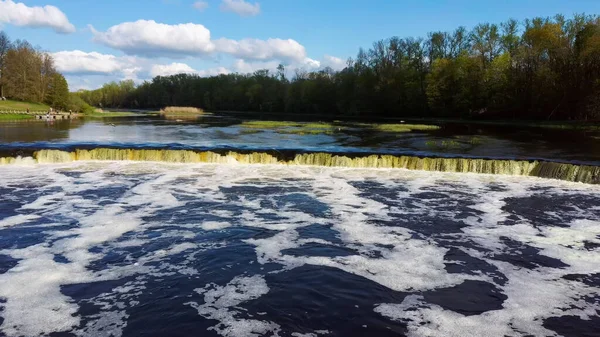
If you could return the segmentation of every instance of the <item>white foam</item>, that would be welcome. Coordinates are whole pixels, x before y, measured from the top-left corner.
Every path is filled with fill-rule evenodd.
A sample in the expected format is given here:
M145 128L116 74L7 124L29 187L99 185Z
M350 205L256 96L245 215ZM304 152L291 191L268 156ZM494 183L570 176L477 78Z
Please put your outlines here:
M204 222L201 224L201 228L206 231L216 230L220 230L225 229L231 227L231 224L227 222L207 221L208 222Z
M5 218L0 220L0 228L6 227L10 227L27 223L33 220L39 219L41 217L40 216L32 214L19 214L17 215Z
M317 198L331 207L332 213L339 215L333 223L333 228L339 232L342 240L349 246L365 254L339 257L317 257L295 256L282 254L282 250L299 247L304 243L298 240L297 228L313 224L313 222L305 221L301 225L284 227L282 232L271 237L263 239L252 239L244 241L255 246L259 263L277 262L283 264L289 269L307 264L334 267L372 280L392 289L400 291L433 289L438 287L455 285L467 279L474 279L478 277L458 274L450 274L445 271L444 256L447 250L423 240L414 239L410 230L377 225L372 221L378 219L389 220L387 206L372 200L360 197L359 192L344 179L324 174L314 176L314 193ZM382 258L372 258L366 253L377 251L381 253ZM382 248L383 244L392 248Z
M597 294L598 288L562 278L567 274L600 272L599 251L585 249L584 242L600 243L599 219L588 210L574 208L572 212L579 219L558 227L538 227L523 217L511 226L502 223L512 216L506 209L507 198L531 196L531 187L543 186L560 195L600 193L600 187L529 178L387 170L271 166L183 165L111 162L91 164L86 162L28 167L2 166L0 186L26 184L30 178L42 183L40 197L19 209L16 217L0 220L0 228L27 224L42 216L53 222L44 225L48 237L38 244L20 249L7 249L0 252L19 260L16 266L0 276L0 297L4 298L2 332L8 336L47 335L53 332L72 331L80 335L93 335L108 331L118 337L127 321L127 306L136 305L148 278L166 278L179 274L193 277L199 273L193 266L200 252L226 246L228 241L205 243L195 242L198 229L219 231L235 225L278 231L270 237L244 241L254 246L258 263L279 263L278 272L306 265L333 267L368 279L394 290L414 292L454 286L466 280L482 280L493 283L508 297L502 308L479 315L464 316L431 304L416 296L409 296L403 303L381 303L375 310L383 316L406 322L412 336L531 335L553 335L542 325L544 318L569 314L586 319L597 314L598 306L584 301L583 297ZM213 330L224 336L277 335L282 328L274 322L257 320L238 307L244 303L259 299L269 291L263 276L237 276L226 285L212 285L198 290L205 303L190 303L204 318L218 320ZM488 250L457 248L496 267L509 281L498 285L490 275L448 274L443 259L448 250L437 245L434 239L405 228L384 225L399 216L426 217L455 220L458 205L472 208L474 215L462 221L467 225L459 232L446 235L447 240L469 241ZM306 213L276 202L278 195L231 198L221 187L291 184L279 178L303 179L304 193L330 207L324 216ZM64 285L120 279L127 276L136 276L140 282L119 287L90 300L102 310L82 328L77 304L60 292ZM230 204L245 209L237 218L232 211L194 210L209 215L225 217L227 221L184 223L185 213L178 213L154 222L143 219L187 205L181 195L192 196L198 200ZM525 269L493 258L497 255L511 253L504 237L539 249L539 254L564 261L569 267ZM159 251L145 251L137 258L127 257L128 264L92 271L87 267L110 252L133 247L142 247L157 238L171 243ZM299 248L310 242L357 251L356 255L334 257L291 255L285 253L286 249ZM391 196L388 204L372 200L348 182L369 179L390 189L400 187L408 190ZM100 205L98 200L85 199L74 194L112 186L129 189L109 205ZM302 227L325 225L336 232L336 242L303 238L298 234ZM433 189L448 196L446 200L415 200L415 195ZM470 206L454 193L458 191L475 195L476 204ZM88 171L79 178L70 178L58 172L65 169ZM489 182L500 182L506 190L491 191L486 187ZM67 263L54 262L54 257L59 254L67 258ZM169 256L184 255L176 264L169 262ZM551 216L558 221L565 210L558 210ZM193 183L175 183L180 178L192 179ZM131 180L130 176L144 175L141 182ZM450 202L446 208L437 208L436 203ZM403 207L409 198L415 208ZM446 181L463 187L444 186ZM268 215L275 215L277 220L269 220Z
M197 310L200 315L208 319L214 319L220 322L214 329L221 335L229 337L262 336L272 335L277 336L280 329L279 325L272 322L251 319L239 318L240 310L233 308L245 302L256 299L268 293L269 289L263 277L256 274L255 276L247 277L240 276L235 278L225 286L218 286L213 284L203 288L196 289L197 293L204 296L204 304L201 305L195 302L188 303Z

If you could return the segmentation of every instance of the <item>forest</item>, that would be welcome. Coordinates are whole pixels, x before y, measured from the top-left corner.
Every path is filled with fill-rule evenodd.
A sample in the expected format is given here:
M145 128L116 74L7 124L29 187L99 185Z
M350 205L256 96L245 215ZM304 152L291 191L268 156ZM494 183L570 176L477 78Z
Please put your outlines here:
M535 18L522 21L511 20L498 24L483 23L471 28L459 27L451 32L431 32L425 37L391 38L375 42L369 49L360 49L356 57L348 60L345 69L336 72L329 68L311 72L296 70L294 76L288 76L284 66L280 65L276 71L261 70L251 74L233 74L205 77L189 74L157 77L138 86L132 82L110 83L97 90L78 92L80 97L92 106L157 109L166 106L192 106L215 111L252 111L351 116L551 120L596 120L600 118L600 17L580 14L569 18L559 15L552 18Z
M250 74L231 74L208 77L189 74L156 77L139 85L130 80L108 83L96 90L82 90L73 95L65 94L66 80L54 69L51 57L24 41L11 42L5 34L0 33L0 93L5 97L28 101L45 102L56 107L85 106L81 100L92 106L106 108L159 109L168 106L190 106L212 111L241 111L328 115L340 117L346 116L542 120L600 120L600 18L596 15L577 14L569 18L562 16L528 19L521 22L511 19L498 24L484 23L469 29L461 26L450 32L431 32L425 37L393 37L375 42L369 49L360 49L356 57L348 59L345 69L337 71L327 68L309 72L301 69L287 70L283 64L275 70L260 70Z
M57 72L51 55L32 46L29 42L22 40L11 41L6 33L0 30L0 98L4 98L22 101L45 103L55 108L65 110L72 107L72 100L77 100L76 95L70 98L68 84L63 75Z

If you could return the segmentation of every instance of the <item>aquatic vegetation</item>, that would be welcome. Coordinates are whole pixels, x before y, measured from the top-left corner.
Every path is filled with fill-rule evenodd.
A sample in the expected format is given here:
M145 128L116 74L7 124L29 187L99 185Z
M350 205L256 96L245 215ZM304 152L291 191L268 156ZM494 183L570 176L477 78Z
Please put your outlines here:
M371 129L382 132L399 133L415 131L421 131L436 130L441 127L435 125L413 124L379 124L357 123L343 123L307 122L275 121L247 121L242 123L242 127L249 128L258 128L275 130L277 133L288 134L296 134L301 135L310 134L314 135L319 134L325 134L330 135L336 132L345 131L352 129Z
M161 109L160 112L162 114L171 114L169 115L177 114L181 114L188 115L186 114L198 115L202 115L204 112L204 110L199 108L193 107L184 107L171 106Z
M422 131L426 131L437 130L441 127L436 125L416 124L407 124L401 123L399 124L375 124L371 125L367 124L361 124L361 125L374 128L379 131L386 132L401 132Z
M433 140L429 140L431 141L426 141L425 144L429 147L437 149L453 149L460 148L462 144L454 140L444 140L440 142Z
M309 135L317 135L321 134L328 135L334 134L335 130L341 130L341 127L330 123L314 122L307 123L303 122L277 121L246 121L242 123L242 128L247 129L258 129L271 130L279 134Z
M276 130L275 132L279 133L280 134L285 134L306 135L332 135L335 133L335 129L317 129L297 128L293 128L295 129L290 129Z
M239 133L243 135L248 135L260 133L262 132L262 130L256 129L241 129Z
M252 121L244 121L240 126L247 128L259 128L270 129L292 127L299 127L313 129L325 129L332 128L334 124L327 123L315 122L307 123L303 122L283 121L269 121L256 120Z
M469 142L470 144L475 145L480 145L484 142L483 141L480 137L475 136L473 137L469 140Z

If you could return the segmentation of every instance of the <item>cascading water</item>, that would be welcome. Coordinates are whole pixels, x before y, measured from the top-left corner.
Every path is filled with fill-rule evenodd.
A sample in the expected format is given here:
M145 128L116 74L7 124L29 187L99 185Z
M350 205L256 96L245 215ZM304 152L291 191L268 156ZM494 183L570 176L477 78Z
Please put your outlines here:
M208 134L212 129L157 124L114 127L84 122L72 139L40 143L37 139L0 145L0 336L153 336L285 336L302 337L341 336L429 336L433 337L530 336L595 336L600 329L600 168L597 157L550 156L548 152L524 157L514 145L515 152L501 153L496 158L528 158L524 160L492 159L500 142L473 142L487 147L485 151L422 151L423 134L410 134L390 142L418 144L402 153L399 146L375 149L357 146L354 133L336 140L331 136L260 133L238 133L239 142L235 143L235 127ZM346 145L324 147L335 140ZM213 141L216 136L233 144ZM268 149L271 141L282 146ZM146 143L135 137L153 138Z
M596 166L582 165L541 161L526 161L491 159L453 158L404 156L384 155L363 155L349 156L325 153L294 154L291 159L279 158L275 155L263 152L241 153L230 151L224 154L207 151L199 152L187 150L134 149L95 148L97 149L79 149L72 152L59 150L41 150L34 153L32 159L39 163L63 163L77 161L146 161L176 163L265 164L296 165L305 165L331 167L366 168L397 168L428 171L530 176L593 184L600 184L600 167ZM0 158L0 164L13 164L23 160L16 158Z

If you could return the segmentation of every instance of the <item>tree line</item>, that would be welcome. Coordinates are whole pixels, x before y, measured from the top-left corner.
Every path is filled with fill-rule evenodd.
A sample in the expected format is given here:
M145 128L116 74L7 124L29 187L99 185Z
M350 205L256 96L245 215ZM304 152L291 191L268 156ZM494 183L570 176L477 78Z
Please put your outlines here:
M11 41L5 32L0 31L0 97L23 101L45 103L55 108L66 110L70 105L70 98L68 84L65 78L56 69L51 55L34 47L28 42L24 40Z
M581 14L568 18L560 15L550 18L535 18L522 21L510 20L499 24L481 23L470 30L462 26L451 32L433 32L422 38L403 38L395 37L375 42L370 49L360 49L357 56L348 60L345 69L336 72L329 68L311 72L298 70L288 79L284 66L280 66L275 72L260 70L252 74L233 74L205 77L189 74L157 77L138 86L132 82L110 83L97 90L78 92L79 97L93 106L156 109L166 106L192 106L212 110L256 111L346 116L484 118L568 120L587 120L600 118L600 20L598 16Z

